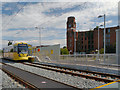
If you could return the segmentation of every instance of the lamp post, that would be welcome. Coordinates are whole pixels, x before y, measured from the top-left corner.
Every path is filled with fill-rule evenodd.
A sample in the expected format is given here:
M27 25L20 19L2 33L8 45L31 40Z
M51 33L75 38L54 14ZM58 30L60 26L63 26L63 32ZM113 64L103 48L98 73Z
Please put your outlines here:
M38 27L34 27L39 30L39 44L41 47L41 29Z
M74 53L73 51L75 57L76 54L76 40L77 42L76 37L76 29L72 28L70 28L74 30Z
M100 26L98 26L98 62L99 60L99 53L100 55L99 50L99 28L100 27L104 25L100 25Z
M76 29L74 28L70 28L74 30L74 60L76 60Z
M105 57L106 45L105 46L106 40L106 36L105 23L105 14L103 15L99 15L98 18L104 17L104 64L105 62Z
M76 55L76 29L74 32L74 55Z

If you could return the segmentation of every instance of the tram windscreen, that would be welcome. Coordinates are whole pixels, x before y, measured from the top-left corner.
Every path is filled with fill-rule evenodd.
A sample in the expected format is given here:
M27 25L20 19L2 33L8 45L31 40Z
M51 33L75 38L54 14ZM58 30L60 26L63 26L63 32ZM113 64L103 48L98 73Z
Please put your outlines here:
M27 44L19 44L18 47L18 53L28 53L28 48Z

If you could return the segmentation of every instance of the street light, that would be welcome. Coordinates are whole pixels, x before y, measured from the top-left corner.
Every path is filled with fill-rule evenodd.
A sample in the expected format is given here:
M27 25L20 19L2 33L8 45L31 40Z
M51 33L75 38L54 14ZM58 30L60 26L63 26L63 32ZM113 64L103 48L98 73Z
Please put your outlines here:
M70 28L74 30L74 59L76 62L76 29L74 28Z
M44 28L36 27L34 28L39 29L39 44L41 47L41 29L42 29Z
M74 32L74 55L76 55L76 29Z
M99 15L98 18L104 17L103 16L103 15Z
M106 36L105 23L105 14L103 15L99 15L98 18L104 17L104 64L105 62L105 53L106 45L105 47L106 40Z
M99 50L99 27L104 26L103 25L99 25L101 26L98 26L98 61L99 59L99 53L100 55Z

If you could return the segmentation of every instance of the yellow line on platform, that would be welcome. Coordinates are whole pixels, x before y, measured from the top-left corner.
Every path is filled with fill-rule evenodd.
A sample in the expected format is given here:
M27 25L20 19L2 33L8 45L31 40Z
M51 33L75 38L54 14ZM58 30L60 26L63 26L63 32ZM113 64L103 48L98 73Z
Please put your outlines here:
M91 90L95 90L95 89L103 87L114 83L119 82L120 82L120 80L118 80L113 82L112 82L99 86L95 88L89 89Z

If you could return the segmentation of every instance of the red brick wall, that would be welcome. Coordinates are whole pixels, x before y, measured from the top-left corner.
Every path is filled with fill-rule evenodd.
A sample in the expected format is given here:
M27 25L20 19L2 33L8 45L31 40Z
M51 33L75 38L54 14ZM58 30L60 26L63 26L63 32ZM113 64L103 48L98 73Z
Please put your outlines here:
M100 49L103 48L103 44L104 38L103 40L104 32L103 34L104 30L100 28L99 29L99 47ZM95 30L94 31L94 50L96 50L97 49L98 51L98 29L97 29Z
M74 51L74 33L76 29L76 25L75 18L73 17L68 17L67 24L67 48L69 51L73 51L71 53L75 52ZM76 37L77 39L77 35L78 35L76 31ZM69 23L71 26L72 27L69 27Z
M91 32L93 32L93 37L92 41L88 36L87 37L85 41L85 33L89 32L88 31L80 32L76 32L76 36L77 40L76 45L76 51L81 52L85 52L85 45L86 47L86 51L89 51L88 45L89 46L91 47L93 44L93 50L99 49L98 48L98 29L95 29ZM71 49L73 54L74 51L74 30L76 30L76 24L75 19L74 17L70 17L70 19L68 16L67 27L67 34L66 32L67 36L67 47L70 52ZM106 29L106 33L107 35L107 30L110 29L110 45L115 44L116 40L116 31L114 31L120 27L109 27L107 28ZM104 38L104 28L100 28L99 31L99 46L100 50L102 48L104 48L104 43L103 45L104 40L103 36ZM90 46L88 42L89 42L88 40L91 40L90 42L94 41L92 42L94 43L90 43ZM69 24L72 24L72 27L69 27ZM80 43L82 43L81 39L82 40L81 38L83 38L83 44ZM106 40L108 38L107 36ZM83 50L82 48L83 45ZM83 33L83 37L82 35ZM71 47L70 46L71 43ZM71 42L70 41L71 39Z
M119 29L115 27L111 29L110 30L110 43L111 45L115 44L116 40L116 31L114 30Z

